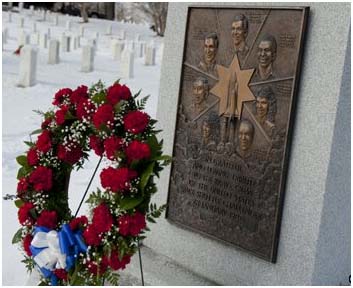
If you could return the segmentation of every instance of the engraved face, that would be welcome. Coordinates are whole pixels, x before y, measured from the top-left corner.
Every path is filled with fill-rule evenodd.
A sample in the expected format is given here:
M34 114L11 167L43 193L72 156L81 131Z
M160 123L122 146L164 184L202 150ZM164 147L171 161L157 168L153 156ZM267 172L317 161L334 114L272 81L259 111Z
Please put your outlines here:
M243 28L243 24L242 21L236 21L232 23L232 31L231 33L233 40L234 45L236 46L240 45L240 43L244 42L247 35L247 31Z
M211 38L206 38L204 44L204 54L205 62L208 63L212 63L214 60L216 56L217 49L215 41L215 39Z
M275 54L273 50L272 43L271 41L261 41L258 47L258 53L257 51L259 65L265 68L266 67L268 67L275 59Z
M249 150L251 146L253 141L254 129L251 123L247 121L242 121L239 128L239 135L238 133L239 141L239 146L242 151L245 152Z
M193 100L194 104L200 105L198 104L200 104L204 101L206 97L206 93L204 85L202 81L195 81L193 85Z
M267 98L263 97L257 97L256 100L256 113L258 116L258 117L262 118L266 117L266 116L268 112L269 106L269 102Z
M202 134L204 139L208 139L210 137L211 133L211 128L209 124L210 123L204 122L202 128Z

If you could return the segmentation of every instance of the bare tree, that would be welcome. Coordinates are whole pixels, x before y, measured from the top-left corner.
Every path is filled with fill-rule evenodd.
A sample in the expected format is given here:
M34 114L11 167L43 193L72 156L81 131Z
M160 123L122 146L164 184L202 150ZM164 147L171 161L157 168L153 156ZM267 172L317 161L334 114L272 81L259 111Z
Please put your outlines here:
M79 3L80 10L81 16L83 20L83 23L85 23L89 22L88 14L87 11L88 7L88 3Z
M168 9L168 3L166 2L142 2L140 3L135 3L136 8L137 8L145 14L150 18L153 24L154 28L153 30L157 33L158 36L164 36L166 26L166 22Z

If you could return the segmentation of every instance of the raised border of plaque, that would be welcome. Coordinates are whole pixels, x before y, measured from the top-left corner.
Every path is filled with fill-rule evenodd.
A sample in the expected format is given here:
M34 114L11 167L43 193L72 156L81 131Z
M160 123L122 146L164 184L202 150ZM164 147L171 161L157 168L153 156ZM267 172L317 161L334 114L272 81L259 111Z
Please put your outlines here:
M281 220L291 141L304 47L305 34L310 7L223 7L189 6L188 11L178 105L173 151L173 160L169 185L166 217L171 223L220 241L235 246L272 263L276 262Z

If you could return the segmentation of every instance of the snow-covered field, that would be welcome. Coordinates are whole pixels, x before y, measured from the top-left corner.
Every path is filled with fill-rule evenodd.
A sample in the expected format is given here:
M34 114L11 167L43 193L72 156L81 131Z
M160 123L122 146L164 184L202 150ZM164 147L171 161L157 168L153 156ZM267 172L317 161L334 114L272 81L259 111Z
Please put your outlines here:
M12 23L8 22L8 12L2 12L2 27L8 29L8 38L7 43L3 45L2 58L2 121L3 125L2 144L2 195L16 193L17 182L16 178L18 167L15 158L26 151L26 146L23 141L28 140L30 132L39 128L42 119L32 111L37 109L45 111L49 109L55 92L64 87L74 88L83 84L89 86L100 79L108 86L121 77L121 82L127 84L133 93L142 88L142 96L151 95L145 110L154 118L156 113L159 88L160 68L163 49L163 39L155 37L153 32L145 25L138 25L95 19L90 19L90 23L80 24L81 19L77 17L70 17L60 14L58 26L54 26L51 19L45 22L39 21L39 16L28 16L28 10L24 10L25 18L25 32L31 32L33 21L37 21L37 31L46 33L51 27L51 37L60 40L61 35L65 30L67 19L73 20L72 31L78 33L80 25L85 25L85 38L93 38L94 32L99 32L98 48L94 61L94 71L90 73L80 73L81 49L65 53L60 51L60 63L56 65L47 65L48 49L39 49L37 67L37 84L29 88L21 88L17 87L20 58L12 53L17 49L17 38L20 31L19 24L19 14L12 12ZM17 219L17 209L12 201L2 201L2 285L25 285L27 278L25 266L20 262L23 258L17 247L11 244L12 237L19 227ZM156 66L145 66L142 58L135 58L134 79L123 79L119 67L119 61L113 61L110 44L112 38L117 38L123 28L126 32L127 40L134 40L136 34L141 35L141 40L149 42L154 39L157 49ZM96 165L99 159L92 154L89 161L83 170L72 173L70 185L70 208L75 211ZM105 35L106 27L110 22L113 26L113 36ZM99 184L99 177L96 176L92 184L90 191L94 190ZM79 214L85 212L84 207ZM102 162L101 167L106 166Z

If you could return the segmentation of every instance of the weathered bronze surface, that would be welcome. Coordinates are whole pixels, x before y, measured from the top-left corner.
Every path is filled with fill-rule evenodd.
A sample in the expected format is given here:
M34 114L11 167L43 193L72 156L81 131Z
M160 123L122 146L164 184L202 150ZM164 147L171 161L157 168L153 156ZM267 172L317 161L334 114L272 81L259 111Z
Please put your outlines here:
M168 202L167 218L185 227L238 246L266 260L275 262L278 242L280 222L289 150L289 141L292 129L295 99L297 91L305 30L309 8L268 9L206 8L195 7L189 9L179 101Z

